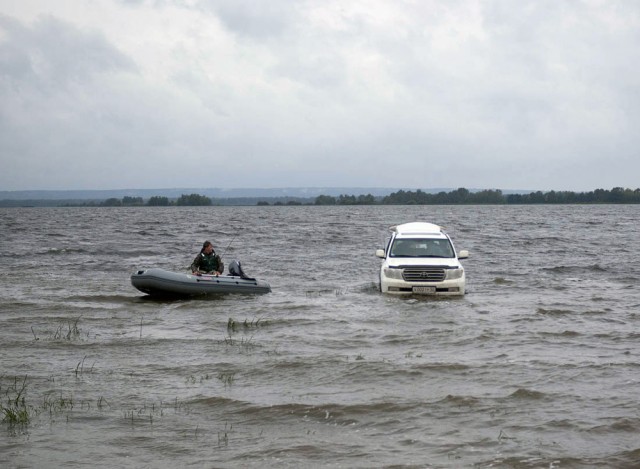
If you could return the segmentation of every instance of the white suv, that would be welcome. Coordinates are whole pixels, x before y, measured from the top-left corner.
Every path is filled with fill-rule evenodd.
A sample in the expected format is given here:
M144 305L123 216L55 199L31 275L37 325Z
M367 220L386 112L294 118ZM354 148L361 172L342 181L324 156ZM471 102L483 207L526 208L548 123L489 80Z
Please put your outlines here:
M450 238L439 226L429 223L414 222L390 227L392 234L385 249L379 249L375 252L377 257L384 259L380 272L380 288L383 293L411 295L416 294L446 296L457 296L465 294L465 272L458 259L464 259L469 256L468 251L462 250L458 255Z

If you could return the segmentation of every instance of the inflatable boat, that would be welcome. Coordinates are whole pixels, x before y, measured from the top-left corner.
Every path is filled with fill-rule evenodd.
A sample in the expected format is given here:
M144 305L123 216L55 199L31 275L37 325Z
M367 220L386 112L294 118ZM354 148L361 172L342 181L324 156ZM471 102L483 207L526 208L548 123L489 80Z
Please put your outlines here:
M242 270L239 262L233 261L229 266L230 275L222 275L218 276L205 274L199 275L184 273L173 272L157 268L138 270L131 275L131 283L138 290L149 295L159 297L193 297L210 295L235 293L260 294L272 292L269 283L246 276Z

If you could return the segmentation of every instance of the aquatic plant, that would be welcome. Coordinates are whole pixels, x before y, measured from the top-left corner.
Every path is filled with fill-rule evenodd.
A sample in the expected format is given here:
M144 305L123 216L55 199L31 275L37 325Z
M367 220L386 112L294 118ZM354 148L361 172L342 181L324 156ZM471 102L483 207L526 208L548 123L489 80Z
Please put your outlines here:
M199 382L201 384L206 381L211 379L213 377L207 373L207 374L202 375L198 378L194 375L193 374L189 375L186 379L187 384L195 384Z
M78 363L75 370L75 375L77 379L79 375L82 376L84 372L84 363L86 359L85 355L82 360ZM95 363L94 361L94 363L91 367L87 372L92 374Z
M233 426L228 424L228 422L225 422L223 430L219 431L218 434L218 446L228 446L229 440L229 435L233 430Z
M66 322L59 325L56 329L49 337L50 340L65 340L69 341L81 339L82 332L78 325L82 315L70 322ZM41 340L37 333L33 326L31 326L31 330L35 341ZM89 337L89 332L87 332L85 336Z
M28 424L30 420L30 416L29 411L26 407L22 406L18 406L14 407L11 406L7 407L0 405L0 410L4 413L3 421L12 425L24 425Z
M69 411L73 410L74 406L74 402L71 397L67 398L63 397L61 394L58 396L48 395L44 397L42 408L44 411L48 411L49 415L52 416L62 413L64 411Z
M247 339L248 338L242 337L240 340L232 338L230 334L229 336L224 338L225 345L230 346L237 346L241 348L246 352L252 350L256 345L252 342L253 336Z
M225 388L230 387L233 383L235 379L235 372L220 372L217 377L219 380L223 382Z
M498 436L498 441L501 442L503 441L501 440L513 440L517 439L515 437L511 437L509 436L501 429Z
M78 324L81 318L81 315L72 322L67 323L67 328L66 335L63 330L64 325L60 325L54 334L53 338L54 340L63 339L70 341L71 340L79 338L81 333Z
M15 377L13 385L9 386L5 392L7 399L7 405L0 404L0 410L3 415L2 421L12 426L17 425L25 425L29 423L31 417L30 413L31 409L27 405L25 399L27 377L25 376L20 385L17 377Z
M236 332L241 325L244 329L255 328L268 324L268 322L262 318L253 319L249 320L245 318L244 322L239 322L232 318L228 318L227 329L231 331Z
M100 396L100 397L97 402L97 408L101 410L102 410L105 404L110 407L111 407L110 405L103 396Z
M156 405L156 403L146 404L146 403L141 406L136 408L123 410L123 417L133 425L137 422L143 423L148 421L149 424L153 424L154 417L163 417L165 409L173 407L175 413L182 412L189 415L190 411L188 406L180 401L176 397L172 404L168 405L160 401L160 403Z
M14 377L9 386L3 385L2 375L0 378L0 422L8 425L13 432L32 423L35 417L42 415L49 418L51 423L55 422L60 415L65 416L68 423L73 411L84 411L88 412L96 408L100 411L113 408L102 395L96 400L82 400L78 401L58 391L45 392L41 405L28 405L27 398L28 377ZM190 408L176 397L174 401L147 404L137 407L121 409L123 417L132 424L141 423L153 424L155 418L162 417L166 409L171 408L177 413L190 414ZM233 383L235 373L228 373L220 378L229 386ZM76 369L78 374L82 374L82 360ZM202 376L199 380L212 379L211 375L207 374Z

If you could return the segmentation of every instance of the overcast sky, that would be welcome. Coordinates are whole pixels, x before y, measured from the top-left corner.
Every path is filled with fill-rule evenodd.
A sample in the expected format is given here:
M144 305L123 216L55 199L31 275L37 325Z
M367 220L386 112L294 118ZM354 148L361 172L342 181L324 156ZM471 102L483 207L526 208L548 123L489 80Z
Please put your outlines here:
M54 189L342 187L464 188L589 191L599 188L640 188L640 0L39 0L0 0L0 190Z

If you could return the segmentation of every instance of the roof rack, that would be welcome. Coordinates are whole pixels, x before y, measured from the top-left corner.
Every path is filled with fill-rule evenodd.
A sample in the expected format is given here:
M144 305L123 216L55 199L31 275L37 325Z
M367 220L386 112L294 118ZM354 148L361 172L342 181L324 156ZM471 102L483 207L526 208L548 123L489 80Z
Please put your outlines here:
M441 226L430 223L420 222L411 222L406 224L395 225L390 227L390 231L400 234L429 234L440 233L443 231Z

